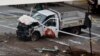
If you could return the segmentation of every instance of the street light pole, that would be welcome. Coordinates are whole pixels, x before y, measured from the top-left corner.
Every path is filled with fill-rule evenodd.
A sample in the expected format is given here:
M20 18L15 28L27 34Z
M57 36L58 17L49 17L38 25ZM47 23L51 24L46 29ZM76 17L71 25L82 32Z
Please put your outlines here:
M91 39L92 41L91 32L91 28L92 20L89 24L89 34L90 40L89 38L90 48L90 56L93 56L92 47L92 43ZM89 6L90 6L88 2L88 13L90 14L90 7ZM91 18L90 18L91 20L93 19ZM88 1L89 3L89 0ZM88 16L89 16L89 15L88 14Z
M90 42L90 55L93 56L92 49L92 43L91 39L92 41L91 32L91 28L89 28L89 32Z

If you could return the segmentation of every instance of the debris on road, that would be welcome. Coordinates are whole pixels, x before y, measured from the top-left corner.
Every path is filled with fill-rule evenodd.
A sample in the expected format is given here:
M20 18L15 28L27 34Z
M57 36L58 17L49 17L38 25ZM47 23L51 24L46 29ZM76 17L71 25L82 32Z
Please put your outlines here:
M48 51L46 52L58 52L58 47L56 46L53 47L55 48L35 48L36 51L40 52L40 53Z

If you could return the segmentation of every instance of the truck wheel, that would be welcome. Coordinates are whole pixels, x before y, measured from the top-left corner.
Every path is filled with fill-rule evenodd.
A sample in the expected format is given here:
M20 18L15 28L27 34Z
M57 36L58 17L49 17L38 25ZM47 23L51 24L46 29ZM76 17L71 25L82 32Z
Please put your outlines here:
M73 28L71 32L78 35L81 33L81 28L80 27L76 27L74 28Z
M39 40L40 36L40 33L36 32L34 34L33 32L31 39L32 41L36 41Z

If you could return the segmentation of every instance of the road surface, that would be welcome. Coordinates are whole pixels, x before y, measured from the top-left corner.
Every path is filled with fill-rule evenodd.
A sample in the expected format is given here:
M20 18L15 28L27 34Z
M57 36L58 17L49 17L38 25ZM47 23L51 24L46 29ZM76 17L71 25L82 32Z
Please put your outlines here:
M21 55L21 54L24 55L35 55L35 53L33 54L32 52L32 48L39 47L52 47L56 45L60 47L62 48L60 49L68 48L67 46L75 47L76 48L86 50L88 52L90 52L89 40L88 33L88 29L84 30L81 31L83 31L81 35L77 37L76 36L66 35L68 34L63 35L58 39L42 39L39 41L35 42L29 41L30 42L25 42L17 40L15 35L16 29L18 22L17 20L19 16L24 15L22 14L27 14L30 12L22 10L13 8L6 7L2 7L1 9L0 7L0 31L1 35L3 33L7 33L8 35L5 36L7 37L3 40L10 39L6 41L8 42L2 43L0 43L1 47L0 45L0 55L4 55L6 56L6 55L10 56L10 55L14 56L12 55L16 56L14 55L18 56L18 54ZM99 48L100 44L100 40L99 42L100 38L100 30L99 32L100 27L97 26L100 24L93 23L92 32L92 38L93 48L93 52L99 52L100 54L100 46ZM59 10L58 7L52 7L52 8L57 10L61 12L67 11L78 10L84 12L85 12L87 11L79 8L72 7L68 5L67 5L63 7L59 7ZM9 34L10 36L11 37L13 38L9 39ZM84 36L85 37L80 37L80 36ZM10 35L14 35L13 37ZM41 54L38 55L41 56ZM99 16L98 18L100 18ZM44 45L45 44L47 45Z

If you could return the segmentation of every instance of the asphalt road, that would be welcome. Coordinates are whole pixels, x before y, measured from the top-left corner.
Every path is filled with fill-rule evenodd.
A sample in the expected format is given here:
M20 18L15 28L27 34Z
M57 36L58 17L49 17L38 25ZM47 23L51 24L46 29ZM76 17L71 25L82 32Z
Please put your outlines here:
M86 51L90 52L89 47L89 43L88 30L87 29L82 32L85 32L80 35L83 36L87 36L85 37L81 37L83 38L74 36L66 35L65 35L61 37L58 39L46 39L52 42L62 44L60 45L72 46L73 48L73 46L77 48L86 50ZM15 14L10 13L11 10L16 10L14 9L13 8L5 11L2 7L2 10L0 10L1 14L0 12L0 31L1 35L3 33L11 33L15 34L16 28L18 21L17 22L18 17L24 14L26 13L24 13L21 14L20 12L20 15L16 14L16 12L12 12ZM93 23L92 32L92 37L93 47L93 51L98 52L100 52L100 46L99 48L100 44L99 46L100 42L100 30L99 32L100 27L97 27L96 23L95 26ZM58 7L51 7L57 10L62 12L66 11L77 10L85 12L86 10L81 9L69 6L64 6L66 7L60 7L58 10ZM17 12L18 10L16 8ZM20 9L19 11L21 11ZM6 13L7 11L7 15ZM63 8L65 9L62 9ZM6 12L3 12L4 11Z

